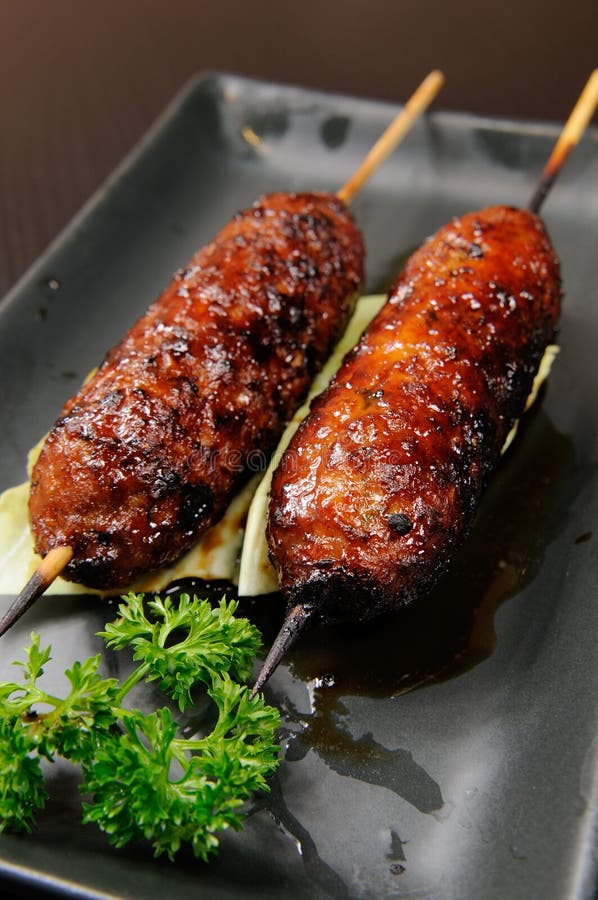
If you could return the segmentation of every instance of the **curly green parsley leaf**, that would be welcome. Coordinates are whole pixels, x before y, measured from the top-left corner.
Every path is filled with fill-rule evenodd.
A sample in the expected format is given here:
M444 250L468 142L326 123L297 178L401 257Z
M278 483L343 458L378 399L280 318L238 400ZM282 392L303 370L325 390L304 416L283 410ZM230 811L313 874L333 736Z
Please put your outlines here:
M277 766L277 755L272 738L279 723L278 714L257 698L249 700L247 687L234 684L226 675L223 680L215 679L208 693L218 705L219 717L213 732L205 738L195 741L176 738L177 726L166 708L147 716L136 712L122 716L127 733L102 745L91 765L84 768L83 791L93 795L92 801L85 804L85 822L96 821L117 847L142 837L153 841L156 855L166 852L171 859L183 842L190 843L196 855L204 860L218 845L216 833L231 827L239 829L242 822L240 808L254 791L267 789L266 776Z
M0 683L0 830L32 830L37 811L43 808L47 795L40 760L41 756L52 762L57 755L82 765L83 779L80 790L91 798L84 803L84 823L95 822L117 848L142 839L152 841L155 855L165 853L172 859L182 844L189 844L197 857L206 860L218 847L218 833L228 828L241 828L244 804L256 790L268 790L267 778L278 764L278 748L275 738L279 722L278 712L236 680L249 677L253 659L260 648L259 631L245 619L235 619L236 603L223 600L213 609L208 602L182 594L179 604L157 598L144 604L142 595L130 594L119 608L119 618L101 633L109 647L132 650L139 667L122 683L99 674L100 655L75 663L64 673L70 688L64 699L48 694L38 683L50 658L50 647L41 649L38 635L33 634L26 661L15 664L23 668L24 681ZM202 684L217 710L217 721L208 735L194 738L185 737L167 706L148 714L123 705L128 692L141 681L158 681L161 689L183 709L191 704L191 690Z
M35 738L22 724L20 719L15 716L0 717L0 820L2 824L2 830L17 830L32 831L38 811L44 808L47 795L39 759L35 754L36 748Z
M214 609L208 602L182 594L176 606L169 597L164 601L158 597L144 605L141 595L130 594L119 608L120 618L101 633L108 646L118 650L128 646L133 648L134 659L145 664L135 675L135 679L158 680L162 690L178 702L181 712L192 703L190 691L198 682L209 685L213 679L228 673L234 680L245 681L251 673L252 664L261 646L260 632L246 620L235 617L238 602L222 600ZM150 621L146 609L153 616Z

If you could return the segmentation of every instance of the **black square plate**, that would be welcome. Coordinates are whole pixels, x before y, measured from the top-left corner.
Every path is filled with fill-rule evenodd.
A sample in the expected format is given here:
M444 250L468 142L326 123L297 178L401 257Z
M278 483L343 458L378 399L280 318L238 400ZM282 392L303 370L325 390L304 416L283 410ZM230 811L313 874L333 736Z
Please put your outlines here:
M33 836L0 836L0 871L30 897L34 889L84 897L203 898L438 897L444 900L590 898L595 884L594 830L598 808L597 729L598 511L598 135L591 131L577 148L544 207L545 220L562 261L566 294L560 339L561 352L540 406L532 414L489 490L474 533L450 580L415 614L338 636L314 634L272 681L269 693L284 709L287 756L275 781L270 810L256 806L243 833L224 836L220 856L207 866L183 852L174 864L153 858L148 847L114 851L94 828L81 826L76 777L58 764L53 771L53 797ZM338 189L397 110L388 105L214 74L191 83L136 150L0 306L1 488L23 480L25 453L50 426L66 396L159 292L172 273L236 211L266 190ZM525 204L557 134L557 127L439 113L422 120L353 204L368 245L368 292L384 288L406 254L453 215L494 203ZM97 600L47 598L1 640L0 678L6 679L34 627L53 646L58 670L101 648L94 634L114 613Z

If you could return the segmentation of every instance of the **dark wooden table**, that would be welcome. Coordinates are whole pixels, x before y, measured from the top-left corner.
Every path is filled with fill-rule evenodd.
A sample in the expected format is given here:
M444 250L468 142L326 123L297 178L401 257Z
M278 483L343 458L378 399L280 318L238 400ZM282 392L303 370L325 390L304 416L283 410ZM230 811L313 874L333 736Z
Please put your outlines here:
M468 0L336 0L306 0L290 5L281 0L167 0L103 0L0 0L0 295L4 294L140 137L167 102L190 77L203 70L217 70L402 102L430 68L442 67L448 79L438 104L442 107L509 117L563 120L592 68L598 64L598 5L595 0L523 0L492 5Z

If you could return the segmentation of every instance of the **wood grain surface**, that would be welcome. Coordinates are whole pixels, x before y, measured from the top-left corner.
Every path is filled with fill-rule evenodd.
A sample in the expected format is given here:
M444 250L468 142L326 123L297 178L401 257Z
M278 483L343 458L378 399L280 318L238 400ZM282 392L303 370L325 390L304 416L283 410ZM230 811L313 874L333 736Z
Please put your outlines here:
M438 104L443 108L512 117L562 121L591 69L598 64L598 5L595 0L523 0L492 5L468 0L335 0L306 0L292 5L281 0L219 0L103 0L0 0L0 297L5 293L142 135L157 114L190 77L204 70L219 70L399 102L403 101L430 68L441 67L448 79Z

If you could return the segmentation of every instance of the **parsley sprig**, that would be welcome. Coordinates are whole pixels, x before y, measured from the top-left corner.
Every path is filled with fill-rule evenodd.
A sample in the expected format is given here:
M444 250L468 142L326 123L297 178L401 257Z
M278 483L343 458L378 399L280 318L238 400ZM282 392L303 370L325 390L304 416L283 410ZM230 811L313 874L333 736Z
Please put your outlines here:
M183 594L177 603L157 597L150 601L131 592L119 607L119 618L100 633L109 647L118 650L130 648L138 665L123 682L100 675L101 654L75 664L65 672L70 691L62 698L47 693L39 684L52 649L40 647L40 637L33 633L25 662L14 663L22 669L23 681L0 683L0 830L32 830L48 795L40 759L52 761L59 756L81 765L83 776L80 790L89 797L83 804L83 822L95 822L117 848L142 839L152 841L155 855L166 854L172 859L182 844L189 844L197 857L206 860L218 847L218 832L242 826L244 806L254 791L268 790L267 777L278 764L278 747L275 740L280 715L259 696L250 698L246 681L261 645L259 631L245 619L235 618L236 602L223 600L214 608L209 602ZM193 704L192 692L202 685L217 710L216 722L207 736L186 738L167 705L148 714L126 705L126 697L137 684L156 680L160 688L183 712Z

